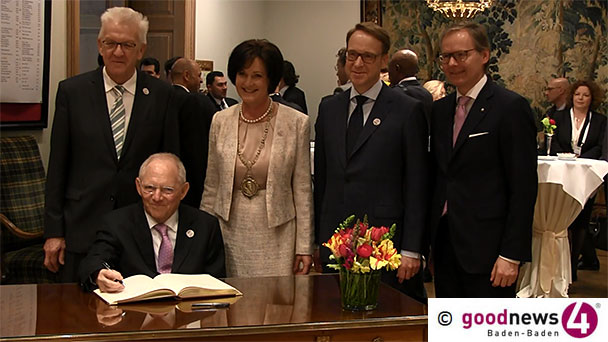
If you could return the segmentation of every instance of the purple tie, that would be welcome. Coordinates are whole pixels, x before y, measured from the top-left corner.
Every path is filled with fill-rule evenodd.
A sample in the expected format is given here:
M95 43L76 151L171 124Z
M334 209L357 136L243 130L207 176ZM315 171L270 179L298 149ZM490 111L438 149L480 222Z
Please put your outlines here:
M173 251L172 244L167 233L169 227L164 224L160 223L152 227L157 230L161 234L162 238L158 254L157 267L157 271L160 273L171 273L172 264L173 260Z
M456 108L454 119L453 134L453 146L454 146L467 115L466 109L466 105L471 98L467 96L461 96L458 100L458 104Z

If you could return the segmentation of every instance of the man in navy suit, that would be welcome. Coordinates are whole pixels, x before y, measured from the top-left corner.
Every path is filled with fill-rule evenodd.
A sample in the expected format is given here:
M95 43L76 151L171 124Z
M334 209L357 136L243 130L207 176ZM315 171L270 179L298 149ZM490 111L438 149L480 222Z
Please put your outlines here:
M416 76L419 70L418 63L418 57L412 50L404 49L395 52L391 58L388 66L390 83L392 87L397 87L404 91L405 94L414 98L422 102L427 120L429 122L432 109L433 98L430 92L423 87L417 79Z
M435 179L431 207L431 241L434 263L436 296L441 297L514 297L519 265L531 259L532 222L537 190L536 131L534 117L526 99L493 83L485 74L490 56L490 44L483 26L465 23L450 28L441 37L439 62L449 82L458 90L433 104L431 131L431 152L434 162Z
M327 97L321 102L316 123L315 158L315 242L320 245L328 240L340 222L352 214L362 218L367 213L371 225L390 227L393 223L397 224L397 232L394 238L395 247L401 252L401 265L396 272L385 272L383 279L407 294L421 301L425 301L426 297L419 268L424 237L425 218L427 213L427 178L428 170L427 139L428 133L421 102L405 95L401 90L389 88L380 79L380 70L387 64L390 41L388 34L384 29L373 23L360 23L347 33L346 69L352 83L352 88L334 96ZM329 250L323 247L320 251L324 271L328 271Z
M65 80L59 83L56 101L56 108L51 136L51 146L46 187L45 228L45 266L55 273L62 267L60 279L65 282L77 281L78 265L93 241L98 222L103 214L138 201L138 197L132 183L142 162L151 154L161 151L178 152L179 144L178 140L177 117L170 104L173 94L168 84L137 70L137 61L142 58L146 48L147 20L142 14L126 7L115 7L107 10L101 17L101 27L98 38L98 48L106 66Z
M216 111L214 105L209 98L199 92L201 80L201 71L199 66L194 60L186 58L179 58L174 64L171 70L171 75L175 96L175 107L180 108L178 117L179 123L180 157L187 171L187 180L190 185L190 190L182 202L195 208L200 207L206 173L209 134L212 118Z
M225 277L224 248L218 220L211 215L180 203L189 189L184 166L175 155L167 153L160 153L150 156L142 165L135 181L135 186L143 201L114 211L104 217L96 240L80 267L80 280L83 287L88 290L98 287L104 292L121 292L124 288L121 283L114 280L138 274L143 274L153 277L161 273L210 274L216 277ZM165 225L165 233L157 227L161 225ZM164 257L163 253L170 250L168 257ZM112 269L106 269L103 265L107 265Z

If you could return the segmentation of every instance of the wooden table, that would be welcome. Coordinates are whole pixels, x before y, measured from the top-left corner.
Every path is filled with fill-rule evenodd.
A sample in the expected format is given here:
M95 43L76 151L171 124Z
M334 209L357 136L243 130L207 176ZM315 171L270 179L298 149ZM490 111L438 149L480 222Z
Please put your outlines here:
M427 307L384 284L381 284L378 309L370 312L350 312L341 310L337 275L309 275L311 276L251 278L229 278L225 280L245 294L227 309L196 312L184 312L177 307L187 307L187 303L171 301L113 307L108 306L94 295L82 292L76 284L0 285L0 340L13 341L53 340L72 341L118 340L225 341L376 341L427 341Z

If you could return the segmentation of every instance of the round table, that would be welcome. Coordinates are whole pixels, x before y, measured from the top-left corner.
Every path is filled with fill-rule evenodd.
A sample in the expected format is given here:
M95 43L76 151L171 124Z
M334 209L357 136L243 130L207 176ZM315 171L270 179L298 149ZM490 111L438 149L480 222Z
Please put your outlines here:
M603 178L608 172L608 161L579 158L575 160L543 159L548 157L539 157L537 172L539 183L534 215L532 249L532 261L523 265L520 271L517 296L525 298L538 297L567 298L571 275L570 252L568 240L568 228L581 211L587 201L603 183Z

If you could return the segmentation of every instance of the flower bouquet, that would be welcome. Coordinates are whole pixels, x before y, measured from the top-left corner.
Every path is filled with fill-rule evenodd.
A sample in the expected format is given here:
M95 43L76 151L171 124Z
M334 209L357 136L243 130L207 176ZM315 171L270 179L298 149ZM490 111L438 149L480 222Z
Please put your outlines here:
M349 310L373 310L377 305L377 301L381 270L395 270L401 265L401 256L393 246L391 239L394 235L397 226L393 224L391 228L383 227L370 227L365 216L362 222L358 220L354 223L356 216L352 215L339 225L332 237L323 245L331 250L330 260L335 260L337 264L331 264L327 266L340 272L341 303L343 308Z
M546 117L542 119L541 122L543 125L544 129L544 133L547 134L553 135L554 131L557 127L555 124L556 123L555 120L548 117Z
M551 142L554 131L557 127L555 123L555 120L548 117L546 117L541 120L542 125L543 123L545 138L545 143L546 147L547 155L550 155Z

